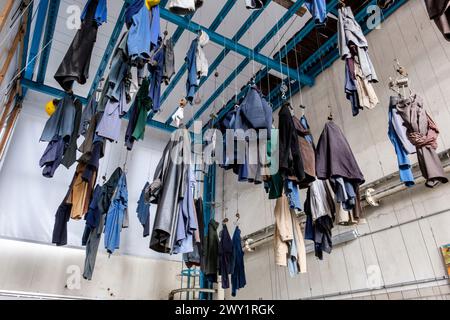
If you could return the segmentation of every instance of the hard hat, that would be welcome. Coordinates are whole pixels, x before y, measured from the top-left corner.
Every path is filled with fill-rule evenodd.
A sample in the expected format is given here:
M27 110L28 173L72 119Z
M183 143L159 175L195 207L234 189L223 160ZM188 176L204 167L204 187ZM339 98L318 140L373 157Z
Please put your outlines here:
M56 110L56 106L54 100L51 100L46 104L45 109L48 115L51 116Z
M160 2L160 0L145 0L146 7L148 8L149 11L152 7L153 7L159 4Z

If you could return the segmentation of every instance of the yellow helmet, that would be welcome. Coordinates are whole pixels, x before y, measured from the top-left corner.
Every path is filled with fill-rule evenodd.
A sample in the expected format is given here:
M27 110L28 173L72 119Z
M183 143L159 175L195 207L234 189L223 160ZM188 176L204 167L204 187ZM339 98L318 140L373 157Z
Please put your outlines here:
M45 109L48 115L50 116L56 111L56 107L55 102L54 100L51 100L46 104Z
M153 7L159 4L160 2L160 0L145 0L146 7L148 8L149 11L152 7Z

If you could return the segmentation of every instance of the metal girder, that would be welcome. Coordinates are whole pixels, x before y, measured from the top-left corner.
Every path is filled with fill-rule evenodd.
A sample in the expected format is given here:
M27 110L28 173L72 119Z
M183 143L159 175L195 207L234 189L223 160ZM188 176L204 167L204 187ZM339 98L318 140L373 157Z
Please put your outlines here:
M22 87L31 90L45 94L57 98L63 98L63 97L68 94L64 91L44 84L40 83L27 79L21 79L21 83ZM81 101L83 105L85 105L89 102L86 98L79 96L75 95L75 97Z
M33 32L33 36L29 53L28 58L29 63L25 71L25 78L32 80L34 74L36 62L43 33L46 18L49 2L49 0L40 0L37 13L35 25Z
M280 63L268 57L258 53L252 52L254 51L238 43L233 42L232 40L217 33L209 30L205 27L193 22L189 22L177 15L171 13L165 9L161 9L161 17L166 20L177 25L181 26L187 30L196 33L202 30L207 33L211 41L234 51L243 56L248 57L257 62L264 65L267 65L281 73L307 84L312 84L312 79L306 76L298 74L296 70L290 68L286 65Z
M44 36L44 40L42 44L42 50L41 54L40 63L37 76L37 83L43 83L45 79L50 53L52 45L49 44L53 39L59 9L61 0L50 0L50 2L48 10L47 19Z
M125 23L125 17L126 9L128 6L129 1L125 1L123 5L117 20L109 41L106 49L99 66L88 95L90 97L94 95L106 69L107 69L107 65L113 53L118 40L120 36L122 30Z
M186 71L187 67L186 63L183 63L176 75L172 79L167 87L164 91L161 97L161 106L167 98L175 87ZM209 27L210 30L215 31L226 16L230 11L236 2L235 0L228 0ZM166 125L171 123L173 114L177 111L175 110L166 121ZM214 69L213 65L210 66L211 70ZM200 83L200 87L201 85L203 83ZM180 28L182 27L177 27ZM209 76L210 72L208 75Z
M310 74L315 78L325 69L332 65L339 58L339 54L337 46L337 35L334 35L325 43L311 56L302 64L301 68L309 68L313 61L319 59L319 54L322 54L322 63L314 68L310 70ZM383 21L387 18L409 0L398 0L393 5L386 9L382 10L381 21ZM372 0L361 10L355 15L355 19L361 24L369 15L367 11L370 6L376 5L377 1L376 0ZM287 97L296 94L300 89L300 85L297 81L287 93ZM281 106L282 102L278 95L276 100L272 102L274 111L278 109ZM364 34L368 34L373 29L369 29L365 23L361 25ZM270 95L275 97L279 92L281 86L277 86L274 90L272 90Z
M21 83L22 87L51 96L57 98L63 98L67 94L65 91L43 84L39 83L26 79L21 79ZM147 125L156 128L163 130L170 133L178 129L172 126L168 126L160 122L153 120L147 122ZM82 104L85 105L88 103L88 98L80 97L82 96L75 95L76 98L79 99Z

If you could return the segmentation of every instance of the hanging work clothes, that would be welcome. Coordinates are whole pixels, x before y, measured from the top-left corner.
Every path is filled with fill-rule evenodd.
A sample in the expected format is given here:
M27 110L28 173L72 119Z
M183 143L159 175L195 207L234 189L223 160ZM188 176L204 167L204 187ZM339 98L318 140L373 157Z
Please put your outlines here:
M311 136L309 128L305 128L300 120L293 116L294 125L298 138L298 142L302 160L305 174L305 178L303 182L299 184L300 188L307 188L311 182L312 182L316 179L315 162L315 151L312 144L307 140L307 136Z
M346 6L339 9L338 14L338 42L339 52L342 59L346 59L354 56L354 53L352 54L350 46L352 45L356 46L356 53L358 56L364 78L371 82L378 82L378 78L377 76L371 60L368 54L368 43L360 26L356 20L350 7Z
M72 208L72 204L65 202L68 196L68 192L59 207L55 215L55 221L52 236L52 243L58 246L63 246L67 245L67 224L70 219L70 216Z
M221 284L223 289L228 289L230 286L230 281L229 276L232 272L231 268L233 251L233 243L227 227L226 224L222 224L222 229L220 233L220 239L218 251L219 259L219 274L221 277Z
M146 6L142 5L140 9L132 18L132 23L129 29L128 37L127 41L128 51L129 58L133 61L148 61L150 57L151 43L152 39L151 22L150 12ZM142 3L145 1L141 1Z
M152 7L151 8L150 34L151 36L150 41L151 45L150 49L153 50L158 46L158 42L160 37L160 12L159 5L156 5Z
M428 14L431 20L435 20L434 21L436 25L447 41L450 41L450 0L425 0L425 4L427 9Z
M83 218L87 211L92 193L93 189L96 179L96 173L94 173L90 181L84 181L82 177L87 165L84 163L80 162L77 167L74 176L73 182L70 189L70 193L67 202L72 204L71 218L75 220L79 220Z
M147 182L141 192L141 194L137 204L137 208L136 211L139 221L143 227L143 238L147 237L150 233L149 229L150 225L150 204L145 202L145 191L146 189L149 185L149 183Z
M203 245L204 255L205 262L203 271L206 277L209 282L217 282L217 278L219 255L219 239L217 230L219 225L219 223L213 220L211 220L208 225L208 229L206 237L204 238L205 242Z
M194 218L197 228L194 232L192 239L192 245L193 249L192 252L188 252L183 254L183 260L188 268L191 268L195 266L201 266L201 255L202 251L201 240L200 232L202 233L205 231L202 229L200 231L199 216L197 210L197 204L194 200ZM202 225L203 227L203 222Z
M102 107L106 102L104 101L105 97L114 102L118 102L121 101L122 89L129 94L129 88L127 84L131 77L129 60L127 46L128 37L129 33L125 32L119 42L119 44L115 50L111 63L110 69L107 80L105 82L105 89L106 89L104 97L102 99Z
M66 94L63 99L59 100L58 104L54 113L50 117L47 121L43 130L40 140L42 142L49 142L53 140L55 136L65 138L69 138L74 131L75 127L75 121L77 112L77 108L73 96Z
M127 29L130 29L133 23L133 17L140 12L140 11L144 5L145 1L139 0L134 0L127 8L125 12L125 22L127 26Z
M439 158L436 152L437 146L437 140L439 131L435 123L428 113L425 111L422 98L415 94L408 98L399 100L396 106L398 113L403 119L403 123L407 130L408 139L416 147L418 160L420 169L426 181L426 186L431 188L437 185L439 182L444 183L448 182L443 169Z
M203 49L209 42L209 38L208 34L204 31L202 30L198 38L197 44L196 55L195 53L196 63L197 74L198 80L199 78L208 76L209 68L208 60L207 59L205 53ZM199 80L196 82L199 83Z
M74 120L73 129L65 149L63 158L61 164L65 166L68 170L76 161L77 153L77 142L79 135L81 121L82 111L82 106L81 102L77 99L74 100L75 113Z
M43 168L42 175L47 178L52 178L54 175L57 169L61 163L63 158L66 145L65 139L61 138L62 137L55 136L53 140L49 142L39 162L39 167Z
M242 248L241 239L241 230L237 226L234 232L232 240L233 249L232 253L231 270L231 288L232 286L231 294L234 298L236 295L238 290L244 288L246 285L246 279L244 261L244 252Z
M372 85L364 74L358 57L355 59L353 59L355 76L356 82L355 82L357 93L358 91L359 106L364 107L368 109L373 109L379 102L378 98Z
M144 139L145 129L147 121L148 113L152 105L151 100L149 97L149 83L148 79L144 79L133 104L129 111L129 119L125 137L125 145L129 151L133 148L134 141Z
M300 195L299 190L297 185L294 181L290 180L286 179L288 180L285 180L285 192L289 202L290 209L294 209L300 211L302 210L302 207L300 199Z
M165 49L161 42L160 45L153 53L148 65L149 73L150 73L149 80L150 83L149 88L149 97L152 102L152 109L154 113L158 112L160 109L161 84L163 80Z
M335 176L346 178L360 185L364 183L364 177L359 167L348 142L341 130L333 121L328 121L325 125L324 129L319 139L316 150L316 171L318 179L326 180Z
M99 23L103 21L102 19L96 20L97 16L98 18L97 11L98 4L105 12L99 15L106 17L106 5L103 0L90 0L86 5L84 12L84 17L82 20L81 27L77 32L64 58L54 76L55 79L65 91L71 90L75 80L80 84L85 84L89 76L89 70L91 57L96 40Z
M156 197L155 201L158 205L156 210L154 223L150 241L150 248L158 252L167 253L172 253L173 251L179 215L178 216L179 204L185 195L186 189L186 181L189 165L187 161L182 161L173 155L184 157L190 156L185 148L190 146L190 138L187 130L176 130L163 151L162 157L155 171L154 179L153 183L157 182L162 186Z
M99 202L101 198L102 194L102 187L99 185L97 185L93 192L92 198L89 205L88 210L85 216L86 223L85 228L82 239L82 245L85 246L89 237L90 233L99 226L102 214L99 208Z
M315 254L319 259L323 260L323 251L331 254L332 244L332 232L333 224L336 214L336 208L332 193L326 181L322 180L317 180L311 184L311 185L307 192L307 197L304 206L307 219L305 229L305 239L314 241L315 245Z
M281 108L279 112L279 122L278 126L279 132L279 168L283 176L295 176L300 184L305 178L305 173L303 165L303 161L301 156L297 134L295 128L294 121L289 106L285 103Z
M193 242L194 235L198 228L197 221L195 215L193 191L194 190L196 181L194 172L189 165L186 171L187 177L183 178L184 186L185 189L183 197L179 204L177 225L174 245L173 250L173 254L193 252L194 251Z
M270 0L245 0L245 4L247 9L255 10L259 10L263 9Z
M353 56L349 58L345 59L345 88L346 98L350 101L352 108L352 113L355 118L363 108L360 104L360 99L358 95L358 89L356 85L356 77L354 67L354 61Z
M388 114L388 136L394 147L397 157L400 179L407 187L413 186L415 184L414 179L411 168L411 164L409 159L408 154L415 153L416 149L407 138L406 128L402 124L403 121L396 108L397 103L399 99L398 97L390 97L390 104Z
M111 201L111 204L108 211L106 215L104 234L105 234L104 241L105 248L106 248L108 253L112 254L116 250L120 248L120 236L122 228L127 227L125 221L127 220L126 217L128 205L128 195L126 179L126 176L123 172L120 178L116 189Z
M275 242L275 263L280 266L288 267L288 260L294 259L296 264L295 268L300 273L306 272L306 251L302 233L300 227L300 223L293 212L290 211L289 205L287 197L284 195L277 199L275 207L275 234L274 238ZM293 244L295 247L295 258L290 255L294 253L290 249ZM295 240L295 244L291 243Z
M107 1L105 0L98 0L98 4L97 4L94 16L94 19L99 26L102 24L107 22ZM88 0L88 2L83 11L81 15L81 20L84 21L88 15L89 13L88 14L89 3L95 1L93 0Z
M90 99L86 106L83 109L80 122L80 126L79 135L85 136L88 130L92 117L96 114L97 110L97 105L98 105L94 94Z
M187 67L186 93L186 99L191 105L198 87L197 76L196 54L198 43L198 38L193 40L185 58L185 62Z
M265 99L264 99L256 86L251 86L247 94L242 102L240 106L241 115L243 115L250 125L250 128L257 129L266 129L270 135L272 124L272 110Z
M175 73L175 61L174 48L174 44L172 38L170 38L165 41L164 46L164 54L163 75L163 80L166 85L168 85L172 77Z
M120 89L121 92L119 97L119 101L115 101L112 99L108 99L103 115L99 124L96 131L97 135L105 138L112 142L117 142L120 138L122 122L121 118L123 117L126 106L126 97L125 93L124 84L121 84Z
M178 15L186 15L194 13L196 9L196 1L194 0L170 0L168 4L168 7L171 12Z
M305 4L307 8L313 17L315 22L316 26L322 27L326 25L327 17L327 7L326 0L305 0Z

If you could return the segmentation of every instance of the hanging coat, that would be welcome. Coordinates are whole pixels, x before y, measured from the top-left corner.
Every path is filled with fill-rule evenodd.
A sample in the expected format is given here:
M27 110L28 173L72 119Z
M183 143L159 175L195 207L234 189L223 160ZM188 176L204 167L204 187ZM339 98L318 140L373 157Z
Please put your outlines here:
M218 252L219 256L219 275L221 275L221 283L223 289L228 289L230 286L229 276L231 273L231 268L233 249L233 244L227 227L224 223L222 226L222 230L220 233L220 239Z
M149 185L149 183L147 182L141 192L141 194L137 204L137 208L136 211L139 221L143 227L143 237L145 237L149 236L150 218L150 204L145 202L145 191L146 189Z
M149 90L149 97L152 102L152 109L154 113L159 112L160 108L161 84L163 80L165 50L164 46L160 43L160 47L156 49L156 52L154 52L148 65L148 69L150 73L149 79L150 83Z
M306 136L310 135L310 131L303 126L300 120L293 116L294 125L297 135L298 142L302 160L305 174L305 180L299 184L299 187L302 188L308 187L310 183L316 179L315 162L315 152L312 144L307 141Z
M406 129L403 125L401 126L404 130L400 131L399 135L396 129L395 124L399 122L400 118L395 107L398 100L398 97L391 97L391 103L389 107L388 116L388 136L394 147L397 157L400 179L407 187L415 185L414 178L411 168L411 164L408 156L409 152L405 148L400 137L400 135L405 137L406 139ZM409 141L408 139L408 143L412 145Z
M123 84L119 87L121 92L119 97L119 101L115 101L110 98L107 103L101 120L98 126L96 131L97 135L105 138L113 142L118 141L120 137L121 131L122 122L121 118L122 118L124 114L124 110L126 106L126 101L124 85Z
M280 171L285 177L290 176L295 176L300 184L305 178L305 173L303 165L303 162L300 151L297 134L295 128L294 121L288 105L284 103L279 112L279 122L278 126L279 132L279 165Z
M192 103L194 97L198 86L197 79L196 53L198 44L198 40L197 38L193 40L185 58L185 62L187 67L186 93L186 100L191 103Z
M171 253L173 249L175 238L175 234L178 223L178 213L180 200L184 197L186 190L185 188L186 184L185 180L187 177L188 163L184 161L178 161L177 156L190 156L184 148L190 144L190 138L187 130L176 130L164 150L162 157L155 171L154 181L160 181L162 188L156 197L157 208L150 241L150 248L158 252L167 253Z
M425 0L425 3L430 19L433 20L444 37L448 41L450 41L450 0Z
M339 9L338 14L338 45L340 57L344 60L353 56L350 48L352 44L357 47L357 54L360 60L361 69L365 79L371 82L378 82L378 78L371 60L368 54L368 43L360 26L356 20L349 5Z
M75 106L75 102L72 96L67 94L59 102L54 113L50 117L47 121L44 128L41 136L39 141L45 142L49 142L53 140L55 136L63 138L70 137L74 131L75 125L75 120L77 112L77 107Z
M193 243L194 233L198 230L198 225L195 217L194 200L193 190L194 190L196 181L194 172L188 163L186 173L187 177L183 179L185 185L185 189L183 198L180 202L178 210L178 215L177 226L173 250L173 254L194 252Z
M232 289L231 293L234 298L236 295L238 290L246 286L246 279L244 261L244 252L242 248L241 239L241 230L237 226L233 234L232 243L233 247L231 267L231 283Z
M175 61L174 48L174 44L172 38L170 38L165 41L164 48L164 53L163 76L163 80L167 87L168 83L169 85L170 80L175 73Z
M65 149L63 158L61 164L65 166L68 170L76 161L77 153L77 142L79 135L81 121L82 113L82 106L81 102L76 98L74 102L75 109L75 113L72 133L69 138L68 143Z
M98 28L97 14L96 13L99 0L92 0L87 3L85 9L84 20L82 20L81 27L77 32L64 58L54 76L55 79L65 91L71 90L75 80L80 84L85 84L89 76L89 72L90 62L94 46L96 41Z
M213 220L211 220L208 225L208 229L206 237L204 238L205 242L203 246L203 253L205 261L204 270L202 270L209 282L217 282L217 275L219 264L219 239L217 231L219 223Z
M79 135L81 135L85 136L87 132L92 118L95 114L97 111L97 102L95 98L95 94L94 96L92 96L87 104L83 109L80 122L80 126Z
M198 80L199 78L208 76L209 70L209 65L205 53L203 49L209 42L209 38L208 34L204 31L202 30L198 38L197 45L196 56L195 54L196 60L196 64Z
M129 63L127 46L128 36L129 32L125 32L120 41L119 40L119 44L115 50L111 63L110 70L106 81L105 82L105 93L101 100L102 100L102 108L106 103L105 99L108 98L113 101L116 102L120 101L121 99L122 90L127 91L127 86L126 84L130 77L131 79L130 71L130 67Z
M134 61L138 60L144 60L146 61L150 58L150 54L152 37L150 30L151 24L150 13L146 6L143 5L138 12L132 18L132 24L129 30L127 42L128 46L128 52L130 59Z
M128 205L128 195L126 179L126 175L122 174L120 178L115 192L111 201L111 204L107 213L106 218L104 234L105 234L104 241L105 248L106 248L108 253L112 254L116 249L119 249L120 245L120 235L121 231L124 226L126 212Z
M318 179L326 180L334 176L338 176L349 179L359 185L364 183L364 177L358 165L348 142L341 130L333 121L329 121L325 125L324 129L319 139L316 150L316 173Z
M445 183L449 182L446 177L439 158L436 152L437 146L437 139L439 131L436 125L428 113L424 110L423 101L421 97L417 95L413 95L409 98L399 100L396 106L398 113L402 118L407 129L407 135L412 144L416 146L419 165L421 171L426 181L426 187L434 187L438 182Z

